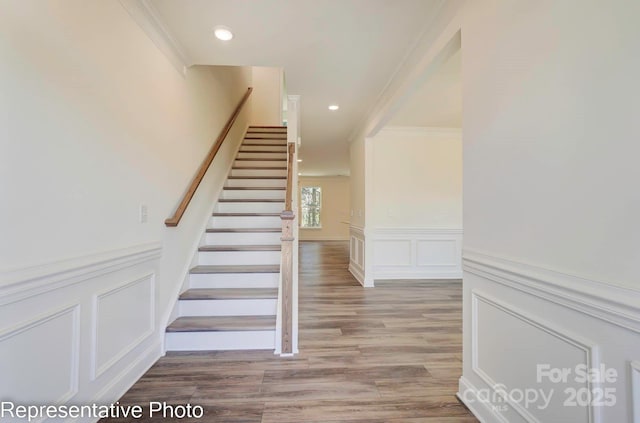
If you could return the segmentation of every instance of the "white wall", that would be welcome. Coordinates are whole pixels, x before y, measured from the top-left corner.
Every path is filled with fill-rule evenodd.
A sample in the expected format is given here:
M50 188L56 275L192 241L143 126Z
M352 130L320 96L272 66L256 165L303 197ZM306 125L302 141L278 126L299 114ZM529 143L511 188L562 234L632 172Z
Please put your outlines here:
M487 0L468 2L461 15L464 111L464 226L465 230L464 339L464 373L459 389L469 406L488 421L640 422L640 416L630 414L640 401L639 387L632 388L632 362L640 360L640 284L637 267L640 262L640 197L637 187L640 175L637 159L640 155L638 113L640 54L639 2L623 1L514 1ZM508 389L555 389L555 397L546 409L498 400L498 408L486 407L474 395L485 389L491 390L496 383L504 383ZM567 396L564 390L571 387L581 389L614 389L614 406L562 405ZM614 381L591 387L575 380L575 365L612 368L618 373ZM536 367L539 363L572 371L567 383L537 382Z
M273 67L252 67L252 85L254 89L252 96L252 111L251 122L253 125L268 126L282 126L282 116L281 118L283 100L282 91L282 69Z
M313 177L301 177L298 178L299 184L299 189L303 187L321 187L322 191L321 228L313 229L300 228L300 240L349 240L349 230L350 184L349 177L341 176Z
M461 133L459 129L436 128L386 127L373 138L372 206L368 213L370 220L366 221L376 228L403 227L408 228L462 228L462 144Z
M42 387L30 397L31 385L18 389L2 385L1 397L11 394L17 400L114 400L159 356L164 325L206 221L248 121L248 112L240 117L178 228L165 228L163 221L171 214L213 141L251 82L250 69L193 67L183 77L142 31L118 1L90 3L72 0L43 2L5 1L0 19L0 53L2 60L0 114L4 131L0 139L0 174L2 238L0 245L0 300L3 304L0 349L12 359L3 362L3 381L30 380L35 371ZM43 368L66 369L48 382L42 380ZM148 222L139 224L139 205L148 207ZM52 346L51 337L66 340L53 354L45 345ZM137 298L136 309L127 306L126 298Z
M370 236L365 246L372 251L370 267L373 279L423 279L460 278L462 274L461 263L462 233L462 143L460 130L452 128L384 127L371 141L372 148L371 161L365 165L370 169L369 185L371 185L367 211L367 228Z

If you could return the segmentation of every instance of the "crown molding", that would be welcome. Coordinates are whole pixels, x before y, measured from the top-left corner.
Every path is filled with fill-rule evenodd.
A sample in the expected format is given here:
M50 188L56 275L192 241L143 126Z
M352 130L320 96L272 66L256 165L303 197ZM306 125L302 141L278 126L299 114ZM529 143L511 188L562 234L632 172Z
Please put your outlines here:
M121 5L127 11L134 21L140 27L156 46L167 58L178 72L184 77L189 66L193 65L193 61L189 57L185 50L167 28L164 24L157 9L147 0L120 0Z

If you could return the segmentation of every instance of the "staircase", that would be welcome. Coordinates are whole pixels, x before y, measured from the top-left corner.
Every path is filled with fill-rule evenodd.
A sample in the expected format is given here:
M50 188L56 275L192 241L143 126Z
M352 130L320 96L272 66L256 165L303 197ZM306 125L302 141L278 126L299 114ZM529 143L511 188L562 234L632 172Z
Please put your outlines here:
M188 289L181 294L178 301L178 318L167 327L165 343L167 351L258 349L275 349L276 312L281 255L281 214L285 204L287 165L287 127L255 127L249 128L232 168L198 251L197 265L190 272Z

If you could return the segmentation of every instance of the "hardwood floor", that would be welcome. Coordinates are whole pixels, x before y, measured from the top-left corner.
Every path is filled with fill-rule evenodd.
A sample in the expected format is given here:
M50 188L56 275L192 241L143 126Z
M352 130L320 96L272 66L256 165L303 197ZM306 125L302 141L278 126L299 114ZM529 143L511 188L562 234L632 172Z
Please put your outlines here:
M368 422L473 423L478 421L456 400L457 380L461 373L461 283L457 281L416 282L402 281L379 283L375 289L363 289L348 271L348 242L303 242L300 246L300 354L292 358L278 358L270 351L195 353L171 353L159 360L120 400L121 405L138 404L148 407L150 401L203 406L205 413L201 419L181 419L182 422ZM172 421L158 415L156 421ZM129 420L111 419L112 423Z

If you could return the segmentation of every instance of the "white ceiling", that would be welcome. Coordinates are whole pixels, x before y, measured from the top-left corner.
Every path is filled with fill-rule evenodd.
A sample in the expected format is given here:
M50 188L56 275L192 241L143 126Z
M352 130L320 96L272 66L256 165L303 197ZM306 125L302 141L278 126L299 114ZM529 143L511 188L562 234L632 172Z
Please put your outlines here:
M149 0L162 24L184 51L192 64L275 66L285 68L288 94L301 94L302 122L301 172L306 175L336 175L349 173L348 137L360 126L401 63L442 5L442 0ZM234 31L234 39L228 43L216 42L212 36L212 28L217 25L226 25ZM332 102L340 105L340 111L331 112L327 108Z
M428 79L421 86L394 115L388 123L389 126L438 127L462 128L462 96L461 73L461 52L459 51L451 57Z

